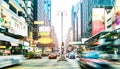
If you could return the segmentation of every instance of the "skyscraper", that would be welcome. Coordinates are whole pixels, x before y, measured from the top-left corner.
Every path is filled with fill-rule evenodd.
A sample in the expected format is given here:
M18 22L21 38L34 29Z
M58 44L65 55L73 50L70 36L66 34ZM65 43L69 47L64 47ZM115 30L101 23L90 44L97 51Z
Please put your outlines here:
M44 0L44 6L45 12L47 15L49 23L52 23L51 22L51 0ZM50 25L51 25L52 24L50 24Z
M34 0L34 21L44 21L44 0ZM34 24L34 29L33 34L34 32L33 37L36 41L37 40L39 36L38 35L40 24Z
M74 37L72 38L76 41L79 41L83 39L81 38L89 38L91 35L91 28L92 30L91 26L92 18L92 13L93 1L91 0L82 0L79 2L74 6L73 5L72 12L72 21L73 33Z

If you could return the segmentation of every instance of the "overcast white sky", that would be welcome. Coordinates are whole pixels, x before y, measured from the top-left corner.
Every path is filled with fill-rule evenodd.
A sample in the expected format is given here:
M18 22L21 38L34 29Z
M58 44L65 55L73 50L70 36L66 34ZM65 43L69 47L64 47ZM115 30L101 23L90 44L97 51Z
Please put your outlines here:
M63 34L65 39L68 31L68 29L71 25L71 11L72 5L77 4L75 3L81 1L79 0L51 0L52 2L52 22L51 20L52 24L53 26L54 24L55 29L56 34L57 32L57 36L59 40L60 43L61 41L61 16L59 12L60 10L61 12L65 11L67 15L63 15ZM57 15L58 14L60 15Z

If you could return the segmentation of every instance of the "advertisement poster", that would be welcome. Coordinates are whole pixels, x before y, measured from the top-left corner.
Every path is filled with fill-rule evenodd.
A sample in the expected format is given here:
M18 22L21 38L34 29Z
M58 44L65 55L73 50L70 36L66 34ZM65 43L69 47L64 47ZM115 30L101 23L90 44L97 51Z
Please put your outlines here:
M93 15L92 20L93 18L92 23L92 36L93 36L99 33L99 32L103 32L101 31L105 30L105 14L104 16L105 11L104 8L93 8Z
M120 9L119 9L116 14L115 26L116 30L118 28L120 28Z

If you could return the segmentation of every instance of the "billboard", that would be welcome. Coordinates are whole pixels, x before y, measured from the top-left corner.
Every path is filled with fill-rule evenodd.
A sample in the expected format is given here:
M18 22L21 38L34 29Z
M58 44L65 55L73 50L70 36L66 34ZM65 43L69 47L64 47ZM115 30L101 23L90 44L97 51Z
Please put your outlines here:
M53 42L53 39L49 37L41 37L43 38L39 38L38 41L39 42L42 44L49 44Z
M49 36L50 34L50 26L40 26L39 29L39 31L38 35L43 36Z
M103 8L93 8L93 9L92 12L93 10L92 16L93 14L92 20L93 18L92 23L92 36L93 36L104 30L105 30L105 9Z
M39 28L39 32L50 32L50 26L40 26Z
M44 21L34 21L34 24L39 24L43 25L44 23Z

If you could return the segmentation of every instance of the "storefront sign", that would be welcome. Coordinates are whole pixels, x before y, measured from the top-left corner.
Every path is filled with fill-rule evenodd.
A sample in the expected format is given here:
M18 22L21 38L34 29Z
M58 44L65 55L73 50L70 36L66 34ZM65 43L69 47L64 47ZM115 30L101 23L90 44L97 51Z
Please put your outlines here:
M0 48L6 48L6 46L0 46Z
M50 32L39 32L39 36L49 36L50 34Z
M44 23L44 21L34 21L34 24L39 24L43 25Z
M46 37L41 37L43 38L38 39L38 43L39 42L42 44L48 44L52 42L54 40L52 38Z
M50 26L40 26L39 28L39 32L50 32Z

